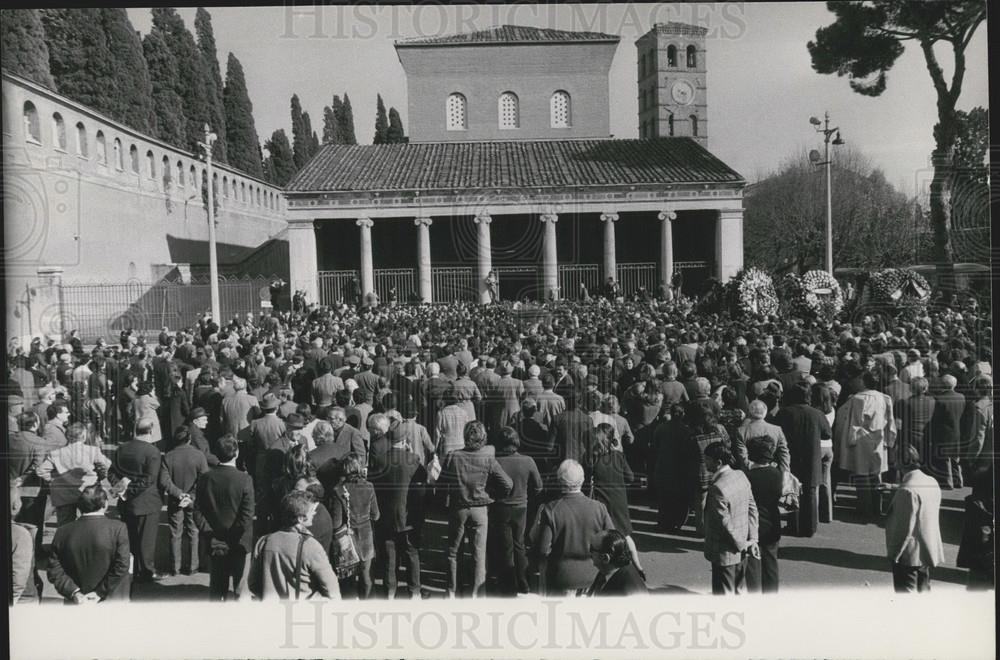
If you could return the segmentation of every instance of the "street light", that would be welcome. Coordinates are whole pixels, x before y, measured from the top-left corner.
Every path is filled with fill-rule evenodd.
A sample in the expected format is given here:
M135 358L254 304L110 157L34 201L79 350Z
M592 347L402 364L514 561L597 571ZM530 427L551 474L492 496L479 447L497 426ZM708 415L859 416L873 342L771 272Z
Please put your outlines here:
M204 127L205 141L197 143L205 150L207 201L209 245L209 267L211 306L212 319L217 323L222 323L221 319L216 240L212 162L212 147L218 136L210 130L210 126L206 123Z
M817 150L811 150L809 154L810 161L815 165L825 165L826 171L826 236L825 267L829 274L833 276L832 212L831 173L831 159L829 149L831 142L831 136L836 136L832 141L833 146L840 146L844 144L838 127L830 127L830 121L829 112L825 112L823 121L814 116L810 117L809 121L816 131L824 135L824 153L822 158Z

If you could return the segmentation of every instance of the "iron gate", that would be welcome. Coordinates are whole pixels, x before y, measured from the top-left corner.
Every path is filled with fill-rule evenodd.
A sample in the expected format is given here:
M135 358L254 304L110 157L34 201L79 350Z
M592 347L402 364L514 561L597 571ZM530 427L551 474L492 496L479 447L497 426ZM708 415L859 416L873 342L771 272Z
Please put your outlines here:
M333 271L321 271L317 272L318 284L319 305L334 305L339 301L343 301L346 296L347 286L352 277L358 278L360 289L360 279L358 271L354 270L337 270ZM353 304L357 301L351 301Z
M458 301L478 301L478 285L472 267L432 267L432 288L433 300L438 303L448 303Z
M596 264L575 264L573 265L559 265L559 285L562 298L574 300L580 298L580 284L585 285L590 296L600 293L601 283L600 266Z
M631 297L642 285L650 294L654 294L659 283L659 276L657 263L618 263L617 268L617 279L623 295Z
M380 269L374 271L374 282L375 290L381 302L388 302L390 288L396 288L397 301L402 302L409 300L411 294L416 292L417 287L413 269L404 269Z

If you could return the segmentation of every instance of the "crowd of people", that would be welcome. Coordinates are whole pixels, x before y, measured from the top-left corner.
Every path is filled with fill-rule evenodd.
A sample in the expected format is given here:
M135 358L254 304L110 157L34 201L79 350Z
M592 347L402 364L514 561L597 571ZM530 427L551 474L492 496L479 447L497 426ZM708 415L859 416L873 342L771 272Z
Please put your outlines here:
M974 307L942 306L906 321L873 315L850 321L701 313L682 297L676 301L599 299L538 304L306 305L300 298L288 312L267 311L218 323L207 314L194 326L147 337L124 330L114 346L99 337L87 350L78 334L11 347L7 385L15 602L32 601L44 587L34 566L44 555L50 584L70 603L128 598L128 583L161 579L154 565L157 527L165 505L170 529L170 572L194 573L208 560L211 598L395 597L404 573L409 597L426 597L420 560L431 542L424 523L435 514L446 518L447 595L515 595L519 593L621 595L646 592L646 577L633 536L630 503L650 502L664 532L690 527L703 537L714 593L779 589L778 546L782 533L808 537L833 520L834 502L851 492L862 519L886 515L887 563L898 589L925 589L942 553L932 491L972 485L959 563L969 570L970 586L993 586L991 320ZM469 549L473 584L459 584L463 541ZM42 547L42 530L53 507L58 525L51 546ZM375 590L374 566L383 567L381 589ZM117 518L105 513L117 501Z

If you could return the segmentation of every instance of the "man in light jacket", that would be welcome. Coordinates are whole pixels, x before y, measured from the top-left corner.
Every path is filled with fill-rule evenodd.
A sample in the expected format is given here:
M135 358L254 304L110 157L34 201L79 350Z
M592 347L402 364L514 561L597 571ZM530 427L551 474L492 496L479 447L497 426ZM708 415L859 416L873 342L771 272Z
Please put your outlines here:
M706 467L713 473L704 508L704 521L705 533L704 556L712 565L712 593L716 595L731 593L741 593L745 588L746 569L748 557L761 558L758 543L758 512L749 481L743 472L732 469L733 456L722 442L713 442L704 449Z
M259 538L254 548L248 582L248 587L255 597L263 600L313 598L340 599L338 579L322 546L308 530L317 509L317 503L310 491L292 491L283 498L279 511L281 530Z
M900 486L894 495L888 510L885 525L887 555L892 567L894 590L898 592L930 591L930 569L944 562L944 553L939 524L940 516L941 490L936 479L920 471L920 455L914 447L908 446L901 462L904 472Z

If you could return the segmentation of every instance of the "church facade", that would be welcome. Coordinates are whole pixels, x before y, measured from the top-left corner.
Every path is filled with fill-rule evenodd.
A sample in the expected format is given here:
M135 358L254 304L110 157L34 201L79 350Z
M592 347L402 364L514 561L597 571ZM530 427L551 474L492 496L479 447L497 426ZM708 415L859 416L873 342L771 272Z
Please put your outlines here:
M660 23L637 40L640 139L615 139L609 132L609 70L620 39L616 35L509 26L444 37L396 42L395 47L408 81L409 144L325 146L285 189L291 286L326 304L341 298L346 279L358 276L362 293L414 295L425 301L488 300L485 281L491 271L499 278L501 298L574 298L582 286L592 291L610 276L620 282L627 294L641 286L651 290L681 269L688 292L709 275L728 279L742 267L743 178L708 151L705 30L695 25Z

